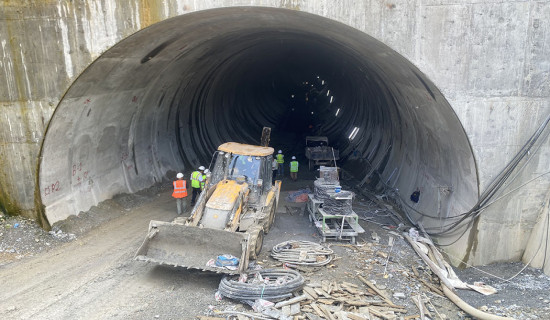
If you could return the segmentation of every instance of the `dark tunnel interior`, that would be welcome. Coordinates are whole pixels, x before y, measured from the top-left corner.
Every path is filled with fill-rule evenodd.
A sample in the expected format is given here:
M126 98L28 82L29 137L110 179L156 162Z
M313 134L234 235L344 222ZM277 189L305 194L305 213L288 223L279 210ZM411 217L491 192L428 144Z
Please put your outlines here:
M347 52L341 50L336 46L314 35L297 33L281 35L268 32L237 40L247 50L228 54L228 58L204 79L208 90L196 90L189 104L193 107L208 109L215 105L216 110L211 110L210 122L202 123L199 110L195 114L195 118L180 122L182 126L196 127L202 130L215 131L217 136L237 137L250 143L257 143L263 126L272 126L272 145L276 148L304 159L304 147L305 137L309 135L318 135L327 136L330 141L338 141L338 146L346 148L351 144L349 137L354 127L359 127L359 122L353 119L360 117L369 117L362 112L374 109L364 107L381 98L376 96L380 89L377 83L366 78L362 72L367 68ZM181 157L194 166L196 159L186 157L185 147L200 150L202 146L208 146L207 150L213 150L220 141L210 134L200 137L205 140L193 141L189 144L179 143ZM271 39L262 43L257 43L259 38ZM356 139L360 140L363 134L363 130L357 134ZM348 127L350 132L342 132L342 127ZM340 139L343 133L349 139ZM227 45L223 45L220 51L226 50ZM186 101L180 101L180 105L187 105ZM242 124L247 126L248 130L243 130ZM208 158L209 154L204 154L201 158ZM205 126L210 128L199 128Z
M466 211L477 200L478 188L476 166L469 142L461 124L451 106L431 81L409 61L387 46L362 32L326 18L291 10L247 7L208 10L184 15L155 24L119 42L83 71L63 97L49 125L42 151L40 170L40 194L48 222L55 223L121 193L132 193L172 178L177 171L189 171L199 165L207 164L219 144L229 141L257 144L263 127L272 127L271 146L304 160L304 138L309 135L324 135L340 151L341 159L338 164L360 181L359 185L406 199L416 189L422 190L422 197L414 209L432 216L411 216L436 229L444 220ZM449 186L446 195L438 194L441 186Z

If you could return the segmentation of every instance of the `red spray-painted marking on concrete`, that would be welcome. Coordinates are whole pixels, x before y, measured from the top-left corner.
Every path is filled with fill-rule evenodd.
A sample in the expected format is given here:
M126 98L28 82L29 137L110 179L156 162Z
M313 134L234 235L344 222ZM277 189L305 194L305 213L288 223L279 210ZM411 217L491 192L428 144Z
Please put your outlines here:
M44 196L48 196L48 195L52 194L61 190L60 186L60 182L58 181L56 181L56 182L44 188L43 192Z
M82 164L81 162L78 164L73 164L72 173L73 178L77 173L77 172L81 172L82 170Z

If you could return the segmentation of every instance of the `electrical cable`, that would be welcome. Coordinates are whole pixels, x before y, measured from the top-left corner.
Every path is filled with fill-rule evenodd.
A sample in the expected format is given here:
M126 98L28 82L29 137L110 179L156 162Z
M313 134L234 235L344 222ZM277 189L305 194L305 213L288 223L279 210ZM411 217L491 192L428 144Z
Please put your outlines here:
M247 279L243 282L239 281L239 276L225 276L220 282L218 290L221 295L228 298L239 300L253 300L262 299L270 301L277 301L292 297L292 293L302 288L304 283L304 279L298 271L283 269L266 269L251 272L247 275Z
M548 116L521 149L499 174L496 179L492 182L484 193L480 197L476 204L469 211L454 217L460 217L460 219L445 226L445 230L437 232L427 232L431 235L444 235L456 228L465 220L472 217L474 219L479 216L483 210L496 201L490 201L506 182L518 165L526 156L530 154L530 150L540 137L550 121L550 116ZM533 157L536 152L542 146L542 142L536 149L532 156L527 159L526 162L521 169L525 168L525 166ZM404 210L408 219L412 222L408 213ZM423 214L423 216L428 216L435 219L440 218ZM510 182L512 182L519 174L518 172ZM398 198L403 204L403 201L398 193ZM459 238L463 236L465 232L463 232ZM430 230L435 228L426 228ZM406 206L410 207L409 205L405 203ZM437 228L441 230L441 226ZM414 208L413 210L418 213Z
M330 263L333 259L333 250L316 243L308 241L286 241L273 247L271 251L271 256L276 260L293 264L312 266L322 266Z

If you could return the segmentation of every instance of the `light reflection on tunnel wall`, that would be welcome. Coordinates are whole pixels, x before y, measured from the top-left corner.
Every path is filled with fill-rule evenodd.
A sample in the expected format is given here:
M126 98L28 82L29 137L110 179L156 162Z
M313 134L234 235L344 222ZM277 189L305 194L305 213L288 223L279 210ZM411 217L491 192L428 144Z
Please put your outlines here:
M175 172L206 164L219 144L228 141L257 143L263 126L273 127L272 146L298 155L303 149L305 134L325 134L334 146L340 149L342 166L365 186L380 190L384 185L397 191L404 198L418 187L422 189L422 199L415 209L437 215L436 219L422 219L428 227L437 227L444 220L466 210L477 198L477 176L470 146L458 118L435 86L404 58L369 36L341 24L313 15L287 10L263 8L233 8L203 11L166 20L133 35L115 46L96 61L76 80L59 105L49 126L43 148L40 175L40 192L48 220L52 223L84 210L118 193L133 192L172 178ZM453 191L445 200L447 210L442 211L437 186L452 186ZM77 181L83 173L74 174L74 165L83 167L87 173L86 181ZM43 191L55 180L63 187L54 193Z

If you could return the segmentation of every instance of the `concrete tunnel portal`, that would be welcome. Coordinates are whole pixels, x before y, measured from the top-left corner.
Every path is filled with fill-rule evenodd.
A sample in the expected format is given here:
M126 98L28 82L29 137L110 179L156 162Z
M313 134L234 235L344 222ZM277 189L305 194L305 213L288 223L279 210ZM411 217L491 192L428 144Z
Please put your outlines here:
M418 204L410 203L413 220L420 221L431 231L443 230L448 223L470 209L479 196L475 161L467 136L453 109L432 82L410 62L387 46L360 31L320 16L283 9L247 7L215 9L186 14L157 23L128 37L97 58L74 82L60 102L50 122L42 148L39 175L40 201L49 225L57 222L121 193L132 193L173 177L177 171L189 171L200 164L207 164L218 145L227 141L257 143L263 126L273 127L271 145L288 155L302 153L306 135L325 135L341 153L340 165L354 176L364 188L391 190L405 201L417 187L422 191Z

